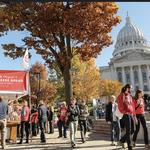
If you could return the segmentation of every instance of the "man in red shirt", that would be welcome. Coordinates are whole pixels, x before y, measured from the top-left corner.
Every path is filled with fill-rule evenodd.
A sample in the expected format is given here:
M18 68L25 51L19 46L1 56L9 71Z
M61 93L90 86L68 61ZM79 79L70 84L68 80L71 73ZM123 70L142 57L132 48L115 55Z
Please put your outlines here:
M125 135L121 137L120 143L122 144L126 142L127 142L128 148L128 150L132 150L131 135L133 134L134 130L134 126L133 119L135 115L135 108L131 94L131 86L130 84L126 84L123 88L120 95L118 96L117 100L118 104L118 108L121 113L123 114L123 119L122 117L124 124L124 128L125 126L126 131Z

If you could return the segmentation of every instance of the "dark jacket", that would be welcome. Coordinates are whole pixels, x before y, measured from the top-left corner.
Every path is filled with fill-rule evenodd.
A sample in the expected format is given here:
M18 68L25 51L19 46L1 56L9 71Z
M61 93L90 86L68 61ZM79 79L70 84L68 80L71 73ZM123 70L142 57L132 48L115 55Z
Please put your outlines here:
M72 107L71 104L68 108L68 115L69 113L68 117L68 121L78 121L79 112L79 108L77 104L75 107Z
M82 120L87 120L88 114L89 116L88 110L88 106L86 105L82 106L84 105L80 105L79 108L79 119Z
M0 103L0 120L6 119L8 112L8 104L3 100L1 100Z
M52 121L53 119L53 115L54 115L53 111L50 111L49 109L48 114L48 121Z
M109 121L112 122L113 120L112 107L112 103L110 101L106 106L106 111L105 115L106 119L105 117L107 123Z
M38 109L39 119L39 121L46 122L47 118L48 110L46 106L44 105L40 105Z

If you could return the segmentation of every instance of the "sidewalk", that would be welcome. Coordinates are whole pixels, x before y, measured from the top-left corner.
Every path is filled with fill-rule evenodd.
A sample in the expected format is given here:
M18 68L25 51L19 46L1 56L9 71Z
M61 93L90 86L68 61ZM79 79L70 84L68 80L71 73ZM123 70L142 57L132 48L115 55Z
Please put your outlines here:
M70 150L72 149L70 146L69 138L66 138L68 139L61 138L57 138L58 136L58 134L57 129L54 134L46 134L47 141L45 144L41 144L40 141L39 134L37 137L33 137L32 143L31 141L30 144L20 144L22 145L14 144L8 144L6 149L11 150ZM76 146L75 150L115 150L120 148L115 146L110 146L110 142L108 137L101 137L100 134L96 133L94 133L88 132L87 137L87 142L83 144L81 141L80 137L80 133L78 130L77 135L77 148ZM144 145L142 144L138 144L137 148L134 149L138 150L144 150ZM68 137L69 137L69 133L68 132ZM121 150L121 148L119 149Z

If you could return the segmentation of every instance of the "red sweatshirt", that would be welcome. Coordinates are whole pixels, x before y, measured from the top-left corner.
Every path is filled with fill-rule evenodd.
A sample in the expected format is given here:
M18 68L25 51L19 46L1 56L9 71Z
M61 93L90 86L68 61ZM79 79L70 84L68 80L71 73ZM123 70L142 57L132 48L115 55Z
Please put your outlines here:
M65 107L61 107L60 110L60 115L59 119L62 121L66 121L65 120L67 116L67 108Z
M122 93L118 96L117 100L118 104L118 108L121 113L124 114L128 114L135 115L135 105L131 95L129 94L125 94Z
M34 112L32 115L32 123L37 123L38 121L38 112Z
M144 114L145 110L144 112L144 100L141 98L142 99L134 100L135 108L135 114ZM140 105L139 106L139 104L140 104Z
M30 111L29 107L27 106L23 106L21 112L21 121L29 121Z

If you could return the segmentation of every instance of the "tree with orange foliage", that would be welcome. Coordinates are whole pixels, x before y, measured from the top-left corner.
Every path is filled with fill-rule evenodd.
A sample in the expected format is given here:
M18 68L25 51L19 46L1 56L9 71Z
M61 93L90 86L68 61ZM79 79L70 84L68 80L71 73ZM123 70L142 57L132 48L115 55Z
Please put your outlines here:
M114 2L49 2L16 2L18 3L9 2L2 10L0 14L0 28L1 36L3 32L3 35L9 31L16 30L20 31L25 30L31 34L23 39L22 39L24 43L23 46L18 46L13 43L9 44L4 44L3 47L5 55L10 57L14 59L23 56L26 48L31 49L35 49L36 53L41 55L45 62L49 67L52 67L54 62L56 63L59 68L64 80L65 88L66 101L69 102L72 95L72 80L71 76L72 60L73 56L77 54L80 55L83 60L88 60L93 57L95 57L100 53L103 48L109 46L112 42L111 37L109 34L111 31L113 26L120 22L120 18L116 14L118 9L118 5Z
M99 70L96 66L94 58L87 61L83 61L78 57L77 56L73 58L73 89L75 96L76 97L82 100L86 100L88 101L92 99L93 98L99 98L99 90L100 74Z
M105 97L103 96L110 97L112 95L118 96L121 91L122 85L123 84L116 80L101 80L99 84L100 90L99 89L100 93L100 97Z
M55 100L57 89L56 91L56 86L51 82L47 80L47 72L46 67L42 64L38 62L37 62L33 65L32 66L30 70L30 78L31 88L31 92L32 94L37 96L38 99L36 100L38 101L42 99L42 100L47 103L51 103Z

